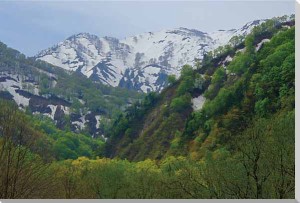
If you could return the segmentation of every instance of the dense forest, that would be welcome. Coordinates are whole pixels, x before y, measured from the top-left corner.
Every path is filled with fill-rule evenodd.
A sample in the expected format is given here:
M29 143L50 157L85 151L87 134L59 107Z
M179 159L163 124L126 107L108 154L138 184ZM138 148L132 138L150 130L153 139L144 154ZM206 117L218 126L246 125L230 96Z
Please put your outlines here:
M58 115L56 121L56 127L62 130L70 130L75 131L71 125L75 117L86 115L90 112L95 113L102 116L102 121L98 131L103 132L110 126L109 121L124 110L130 104L143 98L144 94L139 92L128 90L123 88L107 86L99 82L93 82L78 72L69 72L40 60L36 60L32 57L27 57L18 51L8 47L4 43L0 42L0 77L0 83L7 78L14 80L13 75L20 79L21 87L20 92L22 96L33 98L29 105L22 108L30 114L37 112L42 114L47 112L47 104L56 104L68 107L68 114ZM95 129L92 129L93 122L77 130L77 132L95 135ZM7 89L0 84L0 98L5 99L10 99L13 97Z
M84 132L74 133L67 129L58 129L51 120L18 110L18 106L8 101L0 101L0 198L159 198L275 198L294 199L295 193L295 34L294 20L280 25L274 20L269 20L255 28L245 39L233 38L230 45L218 49L205 55L203 60L196 63L194 68L186 64L182 69L180 78L176 80L174 76L169 76L169 86L160 93L150 93L127 108L123 113L115 114L115 119L111 125L106 126L107 142L93 138ZM202 95L205 101L201 109L194 110L192 100ZM64 88L72 97L73 93L67 88L72 82L66 82ZM46 92L59 90L45 87ZM134 95L135 99L141 95Z

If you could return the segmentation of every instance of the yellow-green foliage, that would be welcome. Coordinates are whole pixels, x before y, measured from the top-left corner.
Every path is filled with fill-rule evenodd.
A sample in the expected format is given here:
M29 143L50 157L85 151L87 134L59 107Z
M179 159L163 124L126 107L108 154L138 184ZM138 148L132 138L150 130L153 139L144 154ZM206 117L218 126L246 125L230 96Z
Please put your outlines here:
M234 75L224 75L224 70L219 69L213 75L212 82L214 93L206 102L202 110L193 112L190 105L191 95L198 95L202 81L197 81L199 77L190 66L184 66L180 80L158 95L151 93L142 101L136 103L126 110L125 114L119 116L111 132L111 142L106 143L106 151L113 159L100 157L103 144L82 135L58 130L52 125L46 122L31 120L11 104L0 102L0 198L205 198L239 198L246 199L281 198L294 199L295 193L295 79L294 28L279 32L256 53L253 45L257 38L276 33L271 20L255 29L251 36L247 37L245 42L246 52L238 55L227 68ZM215 52L221 57L221 48ZM206 65L212 65L212 61L205 61ZM234 43L238 43L238 39L233 39ZM137 161L131 163L127 159ZM52 155L59 154L59 158ZM53 158L62 159L58 161Z

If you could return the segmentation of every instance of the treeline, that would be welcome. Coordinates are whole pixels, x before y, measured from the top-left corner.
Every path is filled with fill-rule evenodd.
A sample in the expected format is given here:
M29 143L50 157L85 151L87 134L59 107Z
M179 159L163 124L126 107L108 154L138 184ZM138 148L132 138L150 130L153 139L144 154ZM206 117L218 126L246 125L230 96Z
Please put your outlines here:
M4 124L1 133L6 136L1 137L0 198L206 198L294 198L294 180L295 176L294 153L294 139L295 118L294 111L288 113L275 115L271 118L257 120L253 127L249 128L233 141L238 151L234 154L225 148L221 148L212 152L208 152L201 160L197 161L181 156L177 157L171 156L159 161L147 159L139 162L130 162L125 160L101 158L93 159L82 157L72 160L49 162L43 160L43 155L37 155L40 150L35 148L38 141L38 135L34 136L28 127L21 128L23 120L14 120L12 116L9 121L15 123L15 130Z
M51 119L41 116L34 116L26 114L18 109L17 105L4 100L0 100L0 117L1 121L0 126L3 128L0 134L0 139L6 140L5 137L7 136L13 141L19 143L20 146L27 146L31 152L38 154L48 161L56 160L75 159L81 156L85 156L91 158L95 158L98 156L102 156L104 147L104 142L99 138L92 138L89 134L74 133L70 131L64 131L57 128ZM28 143L22 140L23 136L27 136L33 143L28 144ZM8 131L5 131L3 126L6 126Z
M61 190L63 197L70 198L205 198L203 199L213 198L294 198L295 180L294 149L294 132L295 126L294 111L286 114L280 114L268 119L260 119L256 121L253 127L249 128L234 140L234 144L238 150L238 153L232 153L225 148L221 148L213 152L208 152L201 160L197 161L181 156L178 157L170 156L165 159L158 161L148 159L138 162L130 162L126 160L110 159L102 159L90 160L86 158L80 158L77 160L63 162L59 164L61 176L58 178L63 186Z
M136 102L117 118L110 129L110 141L105 143L82 134L76 134L59 130L50 122L33 118L19 111L16 106L5 102L0 102L0 198L181 198L268 198L275 199L279 198L294 199L295 193L295 53L295 27L275 29L271 20L256 29L244 40L244 51L235 51L231 62L220 67L216 58L207 59L195 69L189 66L184 66L179 80L169 77L170 86L160 94L150 93L144 100ZM191 104L191 99L201 94L207 99L201 110L193 111ZM271 34L272 38L263 44L260 50L256 49L257 43ZM224 60L226 56L220 53L218 61ZM103 158L103 155L114 157L113 159Z

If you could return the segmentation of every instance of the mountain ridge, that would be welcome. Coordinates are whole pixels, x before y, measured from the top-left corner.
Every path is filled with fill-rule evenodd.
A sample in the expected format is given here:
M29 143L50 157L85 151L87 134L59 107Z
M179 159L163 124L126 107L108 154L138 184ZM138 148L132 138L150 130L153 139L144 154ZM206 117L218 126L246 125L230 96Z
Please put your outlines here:
M160 160L169 156L189 156L193 159L202 159L209 150L217 150L221 147L231 149L231 145L240 134L259 118L268 118L286 111L293 111L294 107L294 28L294 21L278 25L270 20L251 32L240 45L233 48L225 49L215 57L207 57L200 66L193 67L187 65L183 67L179 80L175 80L159 94L151 93L140 103L136 103L115 120L114 126L111 130L106 148L106 155L111 158L116 157L133 161L138 161L148 159Z
M99 37L96 35L84 32L73 35L53 46L38 53L34 58L42 60L69 71L78 71L95 81L99 81L110 86L119 86L144 92L161 91L166 85L166 79L168 75L175 75L179 78L181 67L186 64L193 65L195 58L202 60L204 54L217 48L217 47L226 45L233 36L246 35L257 25L266 20L255 20L247 23L240 29L221 30L208 33L195 29L191 29L182 27L171 29L165 29L155 32L145 32L140 34L119 39L112 37Z

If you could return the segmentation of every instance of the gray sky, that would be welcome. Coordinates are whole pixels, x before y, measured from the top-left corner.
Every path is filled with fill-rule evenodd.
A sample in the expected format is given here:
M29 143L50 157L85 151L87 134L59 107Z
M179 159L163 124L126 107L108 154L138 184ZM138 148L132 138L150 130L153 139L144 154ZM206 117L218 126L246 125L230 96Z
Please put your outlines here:
M39 51L49 47L63 40L71 35L83 32L87 32L101 36L110 36L120 38L150 31L157 31L167 28L174 28L181 27L192 28L207 32L223 29L239 28L249 21L257 19L262 19L294 13L294 1L273 1L214 1L180 2L176 1L160 2L143 2L139 1L131 2L93 2L89 1L39 2L0 2L0 40L9 46L18 50L29 56L35 55Z

